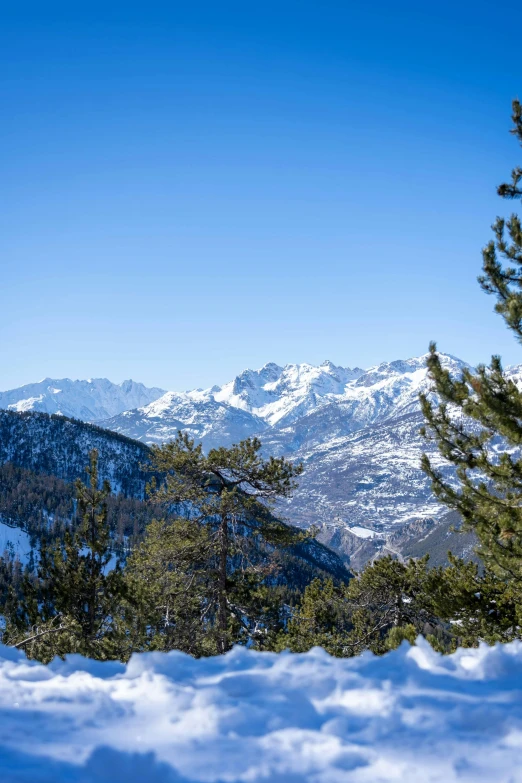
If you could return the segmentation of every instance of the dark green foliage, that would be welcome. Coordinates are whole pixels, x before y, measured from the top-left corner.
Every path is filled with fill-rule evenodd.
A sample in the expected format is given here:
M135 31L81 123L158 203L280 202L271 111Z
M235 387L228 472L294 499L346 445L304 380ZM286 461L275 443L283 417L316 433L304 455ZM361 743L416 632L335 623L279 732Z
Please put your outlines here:
M400 638L409 638L413 634L433 634L438 624L431 607L427 585L429 577L428 557L404 564L388 556L378 560L346 585L335 586L331 580L323 581L316 579L305 589L302 603L288 624L287 633L279 636L277 644L279 650L288 647L294 651L304 651L315 645L321 646L333 655L342 657L356 655L367 649L382 654L395 645L402 628L405 635Z
M491 573L522 591L522 460L519 453L522 443L522 394L512 380L505 374L499 356L493 356L489 367L479 366L476 372L466 368L461 378L452 378L442 366L434 344L431 344L428 366L438 404L425 395L420 397L426 424L423 434L435 441L444 460L455 469L457 481L452 483L424 454L421 465L431 479L434 491L441 501L459 513L466 529L474 531L479 541L479 554ZM498 218L494 226L495 239L483 250L483 276L479 279L482 287L497 298L496 309L519 340L522 340L522 230L519 217L513 214L508 221ZM512 174L512 184L499 186L499 195L509 198L520 198L522 170L517 167ZM514 133L522 144L522 110L519 101L513 101Z
M258 615L262 586L276 581L276 563L272 555L276 549L296 543L304 536L271 516L269 503L279 497L287 497L295 487L295 479L301 472L301 466L294 466L283 458L266 460L260 456L261 443L256 439L249 439L229 448L212 449L207 455L186 435L179 433L175 440L160 447L152 447L152 467L165 477L157 489L153 485L152 500L163 506L175 507L179 514L196 526L207 531L204 556L209 583L207 589L206 623L215 639L215 650L222 654L234 643L248 642L265 623Z
M66 529L75 529L79 522L78 509L75 499L75 485L55 476L37 473L9 463L0 466L0 517L3 522L25 530L30 537L33 546L37 546L41 536L45 534L50 539L60 538L63 542ZM106 498L107 508L107 520L111 533L113 547L123 554L126 549L131 548L142 538L147 525L154 515L153 510L145 501L120 494L111 494ZM86 475L83 467L81 473Z
M131 605L126 617L129 635L133 640L133 649L148 650L181 650L197 657L214 652L213 640L207 634L207 617L211 587L211 579L206 567L211 548L208 529L185 519L175 519L167 522L154 520L149 526L144 540L129 559L125 572L128 595L131 599Z
M503 316L508 327L513 330L519 340L522 341L522 229L520 217L514 214L507 220L498 217L493 227L495 238L483 249L483 275L478 279L485 291L496 296L497 300L495 310ZM517 167L512 170L511 182L499 186L497 192L501 197L509 199L522 199L522 189L520 185L522 178L522 167ZM522 145L522 105L518 100L514 100L512 106L513 127L511 132Z
M424 431L427 437L435 440L443 457L456 468L457 485L443 477L425 454L422 459L422 467L431 478L434 492L442 502L459 512L466 529L475 531L479 541L479 553L486 566L499 576L515 580L522 586L522 463L518 452L503 451L500 455L493 448L500 443L504 447L519 447L522 443L522 396L513 382L504 376L498 357L493 359L490 368L479 367L476 373L467 369L460 380L452 378L442 366L432 344L428 362L431 376L437 393L442 402L437 408L426 396L422 397L423 412L428 425ZM462 414L457 416L454 410L459 410Z
M109 564L112 556L110 532L107 520L107 499L111 490L107 481L99 488L98 473L98 453L94 450L91 454L90 465L87 469L89 484L85 485L78 480L76 487L80 523L75 531L66 530L63 541L42 538L40 546L36 577L25 572L20 589L21 599L9 598L6 603L7 626L4 635L4 641L24 649L29 656L44 660L71 652L77 652L99 659L119 657L121 644L117 627L118 611L125 594L123 578L118 561L109 571Z
M4 612L7 602L17 600L21 595L21 588L24 577L24 570L20 561L12 552L6 551L0 555L0 615Z
M432 569L428 575L427 587L431 609L440 619L451 623L452 646L476 646L480 640L491 644L498 642L506 642L522 637L522 608L518 586L512 582L499 578L489 571L481 573L477 564L472 562L465 562L450 555L451 565L447 568Z
M407 629L405 639L410 637L414 628L415 638L419 634L427 635L432 633L437 623L436 618L432 615L427 598L428 555L416 561L411 559L406 565L388 556L378 560L372 565L365 569L360 576L352 581L346 590L346 599L352 613L353 629L348 643L351 654L357 654L368 648L376 653L381 653L393 647L398 637L398 629Z
M315 646L321 646L332 655L345 656L344 644L352 627L350 607L346 603L344 586L335 585L331 579L323 580L316 578L306 587L300 604L293 611L286 627L279 633L274 642L274 649L278 651L289 649L293 652L304 652Z
M180 650L197 657L217 653L221 637L217 615L219 607L218 554L213 524L199 520L179 518L152 522L148 527L144 541L128 560L125 575L129 603L124 615L128 639L132 640L132 650ZM255 645L257 649L272 649L277 635L284 627L291 605L299 603L300 591L288 581L289 569L303 579L300 563L280 549L274 549L267 564L266 552L250 548L250 568L232 558L232 546L229 555L233 571L227 575L228 638L234 643ZM322 572L311 568L310 574Z
M301 604L295 609L285 631L279 634L272 648L278 650L288 648L295 652L303 652L314 646L321 646L334 656L344 657L357 655L367 649L379 655L395 648L404 640L414 643L417 636L423 635L438 652L453 652L458 646L473 647L483 641L490 644L521 638L522 609L512 585L489 572L481 573L476 563L464 561L450 556L451 565L447 567L429 568L428 557L403 563L386 556L370 565L347 585L335 585L332 581L315 579L305 590Z

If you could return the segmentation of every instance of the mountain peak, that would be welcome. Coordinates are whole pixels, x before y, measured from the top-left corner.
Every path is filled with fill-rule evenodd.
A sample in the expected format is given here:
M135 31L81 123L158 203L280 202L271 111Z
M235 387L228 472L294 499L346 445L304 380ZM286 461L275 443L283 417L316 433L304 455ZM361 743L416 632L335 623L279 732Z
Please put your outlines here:
M267 370L271 370L282 371L282 367L273 362L267 362L260 370L260 371Z
M330 360L326 359L321 363L320 367L324 367L330 369L335 369L336 367Z

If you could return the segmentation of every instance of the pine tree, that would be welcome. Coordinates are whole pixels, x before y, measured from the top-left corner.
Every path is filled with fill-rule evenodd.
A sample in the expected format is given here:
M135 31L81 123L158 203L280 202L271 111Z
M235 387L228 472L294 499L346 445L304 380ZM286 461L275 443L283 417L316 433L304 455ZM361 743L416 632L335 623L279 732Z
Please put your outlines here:
M119 657L122 640L118 625L119 608L124 597L125 589L119 561L112 564L111 538L107 518L107 499L112 489L106 480L99 488L98 453L94 449L90 454L90 465L86 470L89 477L88 485L76 481L79 523L74 531L66 530L63 541L43 536L40 546L36 579L26 573L21 590L21 600L8 605L6 627L4 641L24 650L30 656L44 661L73 651L99 659Z
M154 502L176 509L177 514L199 527L204 526L208 533L204 541L207 570L211 578L207 588L207 607L206 620L209 634L214 635L215 652L225 653L234 642L246 642L262 632L258 612L263 603L258 588L269 580L273 570L270 555L275 546L293 543L300 539L301 535L272 516L270 509L274 499L289 496L295 487L295 480L302 470L301 465L294 465L283 458L264 459L260 454L261 444L258 439L248 439L229 448L212 449L207 455L185 434L179 433L175 441L153 448L152 469L164 477L158 487L152 482L151 496Z
M305 652L315 646L320 646L332 655L345 656L345 642L350 631L353 627L351 616L350 607L346 601L344 587L334 584L332 579L322 580L316 577L305 589L299 605L290 612L290 617L285 627L276 637L273 649L277 651L289 649L293 652Z
M303 652L316 645L321 646L334 656L350 657L367 650L381 654L396 646L404 639L414 641L418 634L423 634L431 640L446 637L434 612L430 596L431 586L428 557L403 563L388 556L379 559L365 568L362 573L345 585L336 585L330 580L323 581L316 579L306 587L301 604L293 614L285 632L279 635L276 646L278 650L288 648L295 652ZM439 581L445 577L439 574Z
M476 562L466 562L455 557L449 553L450 565L445 568L441 567L430 569L426 582L426 596L430 611L438 617L440 621L449 623L446 629L446 637L450 640L448 651L461 647L473 647L484 641L489 644L497 642L507 642L519 637L520 615L520 595L515 583L498 578L491 571L480 569Z
M126 627L130 651L161 650L178 650L197 657L215 652L208 630L209 622L207 616L210 608L208 598L212 591L211 576L208 566L212 553L212 545L209 528L192 520L176 519L168 521L154 519L148 526L144 540L129 558L124 574L129 602L124 608L123 621Z
M446 505L458 511L466 528L475 531L479 540L479 554L492 575L516 585L522 599L522 461L520 449L522 445L522 394L515 383L503 370L500 357L494 355L489 366L479 366L476 371L465 369L459 378L452 377L442 366L434 343L427 362L438 404L425 395L420 396L426 424L422 434L435 441L444 460L455 469L456 481L445 478L425 454L422 459L422 467L431 479L435 494ZM522 225L519 217L515 213L507 220L498 216L493 226L494 238L483 250L483 275L478 279L483 289L497 298L495 308L518 339L522 342ZM499 196L510 199L521 199L522 168L515 168L512 173L512 182L498 187ZM522 145L522 106L519 101L513 101L513 132Z
M382 653L396 646L404 639L411 641L419 634L427 635L432 634L437 625L437 620L430 610L426 585L428 574L428 555L420 559L403 563L389 556L381 558L365 568L363 572L349 584L346 590L346 599L352 610L353 629L346 644L351 654L358 654L368 648L375 653Z

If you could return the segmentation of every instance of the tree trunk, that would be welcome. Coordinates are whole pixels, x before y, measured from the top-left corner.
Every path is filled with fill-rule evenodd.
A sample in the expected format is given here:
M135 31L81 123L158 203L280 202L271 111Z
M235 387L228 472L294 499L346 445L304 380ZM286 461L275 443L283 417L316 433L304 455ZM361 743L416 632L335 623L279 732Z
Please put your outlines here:
M221 522L219 530L219 543L220 547L219 556L218 587L218 615L217 619L218 631L218 653L223 654L228 650L228 622L227 599L226 583L229 542L228 533L228 516L224 515Z
M402 625L402 595L397 595L395 600L394 617L393 625L396 627Z
M96 600L96 580L95 569L96 565L95 560L95 553L94 549L96 541L96 517L94 503L91 512L91 541L90 564L90 595L89 618L89 625L88 632L89 642L92 642L95 626Z

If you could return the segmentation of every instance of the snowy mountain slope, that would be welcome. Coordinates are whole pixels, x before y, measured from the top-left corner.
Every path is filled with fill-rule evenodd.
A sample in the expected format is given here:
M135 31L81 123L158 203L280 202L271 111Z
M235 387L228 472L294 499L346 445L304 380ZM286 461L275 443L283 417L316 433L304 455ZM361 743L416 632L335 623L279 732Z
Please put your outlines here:
M21 651L0 645L0 779L10 783L271 783L494 783L522 783L520 752L522 744L522 644L518 642L460 650L446 657L435 652L421 636L413 648L405 641L400 648L381 657L368 654L346 659L332 658L319 647L304 654L261 653L238 646L226 655L196 659L178 652L133 655L128 663L93 661L74 654L45 665L27 659Z
M282 368L274 364L268 364L259 370L246 370L229 383L220 388L209 390L216 400L253 413L271 425L287 423L312 410L333 396L342 395L348 383L363 375L364 371L359 368L354 369L337 367L328 360L317 367L304 363L299 365L291 364Z
M343 525L370 525L379 532L395 523L406 523L418 517L441 517L446 511L433 497L428 480L419 467L421 453L427 450L435 464L441 464L437 451L421 437L419 431L423 421L418 398L420 391L429 392L429 386L424 357L403 362L395 362L372 368L346 388L343 395L325 404L286 427L274 427L264 435L263 442L266 453L288 456L303 462L305 470L297 492L287 504L287 511L297 523L302 525L332 523L337 520ZM452 373L458 374L466 364L453 357L443 356L443 363Z
M362 375L362 370L336 367L330 362L325 362L317 368L307 364L280 366L269 363L259 370L246 370L229 383L204 390L196 390L183 393L168 392L150 405L99 421L100 425L150 443L164 441L174 437L178 429L183 429L196 439L202 441L206 449L219 445L227 445L252 435L260 435L271 426L293 422L310 411L343 394L348 384Z
M0 392L0 409L8 409L20 412L33 410L41 412L58 414L87 421L93 421L113 416L124 411L146 405L164 394L164 390L157 388L148 388L129 379L117 385L106 379L76 380L47 378L39 382L26 385L10 391Z
M418 393L428 388L424 356L414 359L383 364L366 370L337 367L328 361L317 367L308 364L280 366L268 364L259 370L246 370L227 385L181 393L168 392L149 405L99 421L100 425L147 442L159 442L174 437L178 429L186 429L207 448L219 441L224 445L251 434L263 434L263 440L270 440L272 453L278 441L282 453L288 453L302 445L303 438L310 438L310 426L321 442L338 434L346 435L368 425L383 422L391 415L401 415L418 409ZM466 364L454 357L444 356L444 365L457 374Z
M277 509L296 524L331 523L338 519L344 525L372 525L378 530L397 522L406 522L418 516L443 515L444 509L433 499L427 479L419 467L420 454L430 446L418 435L422 420L418 398L419 392L429 390L425 356L381 364L365 371L340 368L327 361L318 367L309 365L289 365L283 368L271 363L256 371L246 370L233 381L221 387L181 394L170 392L148 406L101 422L106 427L146 442L161 442L173 437L179 428L187 431L207 448L220 444L227 445L249 435L260 435L266 455L285 456L304 462L305 470L294 498ZM442 363L454 374L460 373L466 363L444 354Z
M5 552L10 553L24 564L28 561L31 548L30 536L23 530L18 527L5 523L0 515L0 556L3 556Z
M195 391L186 393L168 392L158 399L145 407L125 412L113 418L99 421L99 425L126 435L132 433L131 437L147 443L160 443L173 438L179 429L185 431L193 438L204 443L206 449L234 443L246 438L263 432L267 425L264 421L251 413L216 400L210 392Z
M293 498L286 503L286 515L291 515L297 524L305 525L326 523L338 520L349 526L362 525L377 530L386 529L392 524L409 522L413 518L442 515L445 510L432 495L428 480L419 467L420 455L427 450L437 464L437 453L424 442L419 433L423 418L419 412L396 417L388 421L363 427L350 434L313 444L308 442L291 453L291 458L304 462L303 478ZM272 444L268 438L264 447L269 452Z
M287 454L321 446L335 445L336 439L349 435L367 427L378 426L411 413L420 413L418 396L420 392L430 392L424 357L382 365L370 369L357 379L347 384L341 394L328 396L323 403L289 424L278 424L270 429L269 434L262 439L269 447L271 453ZM443 356L443 364L454 374L459 374L466 363L449 356Z

